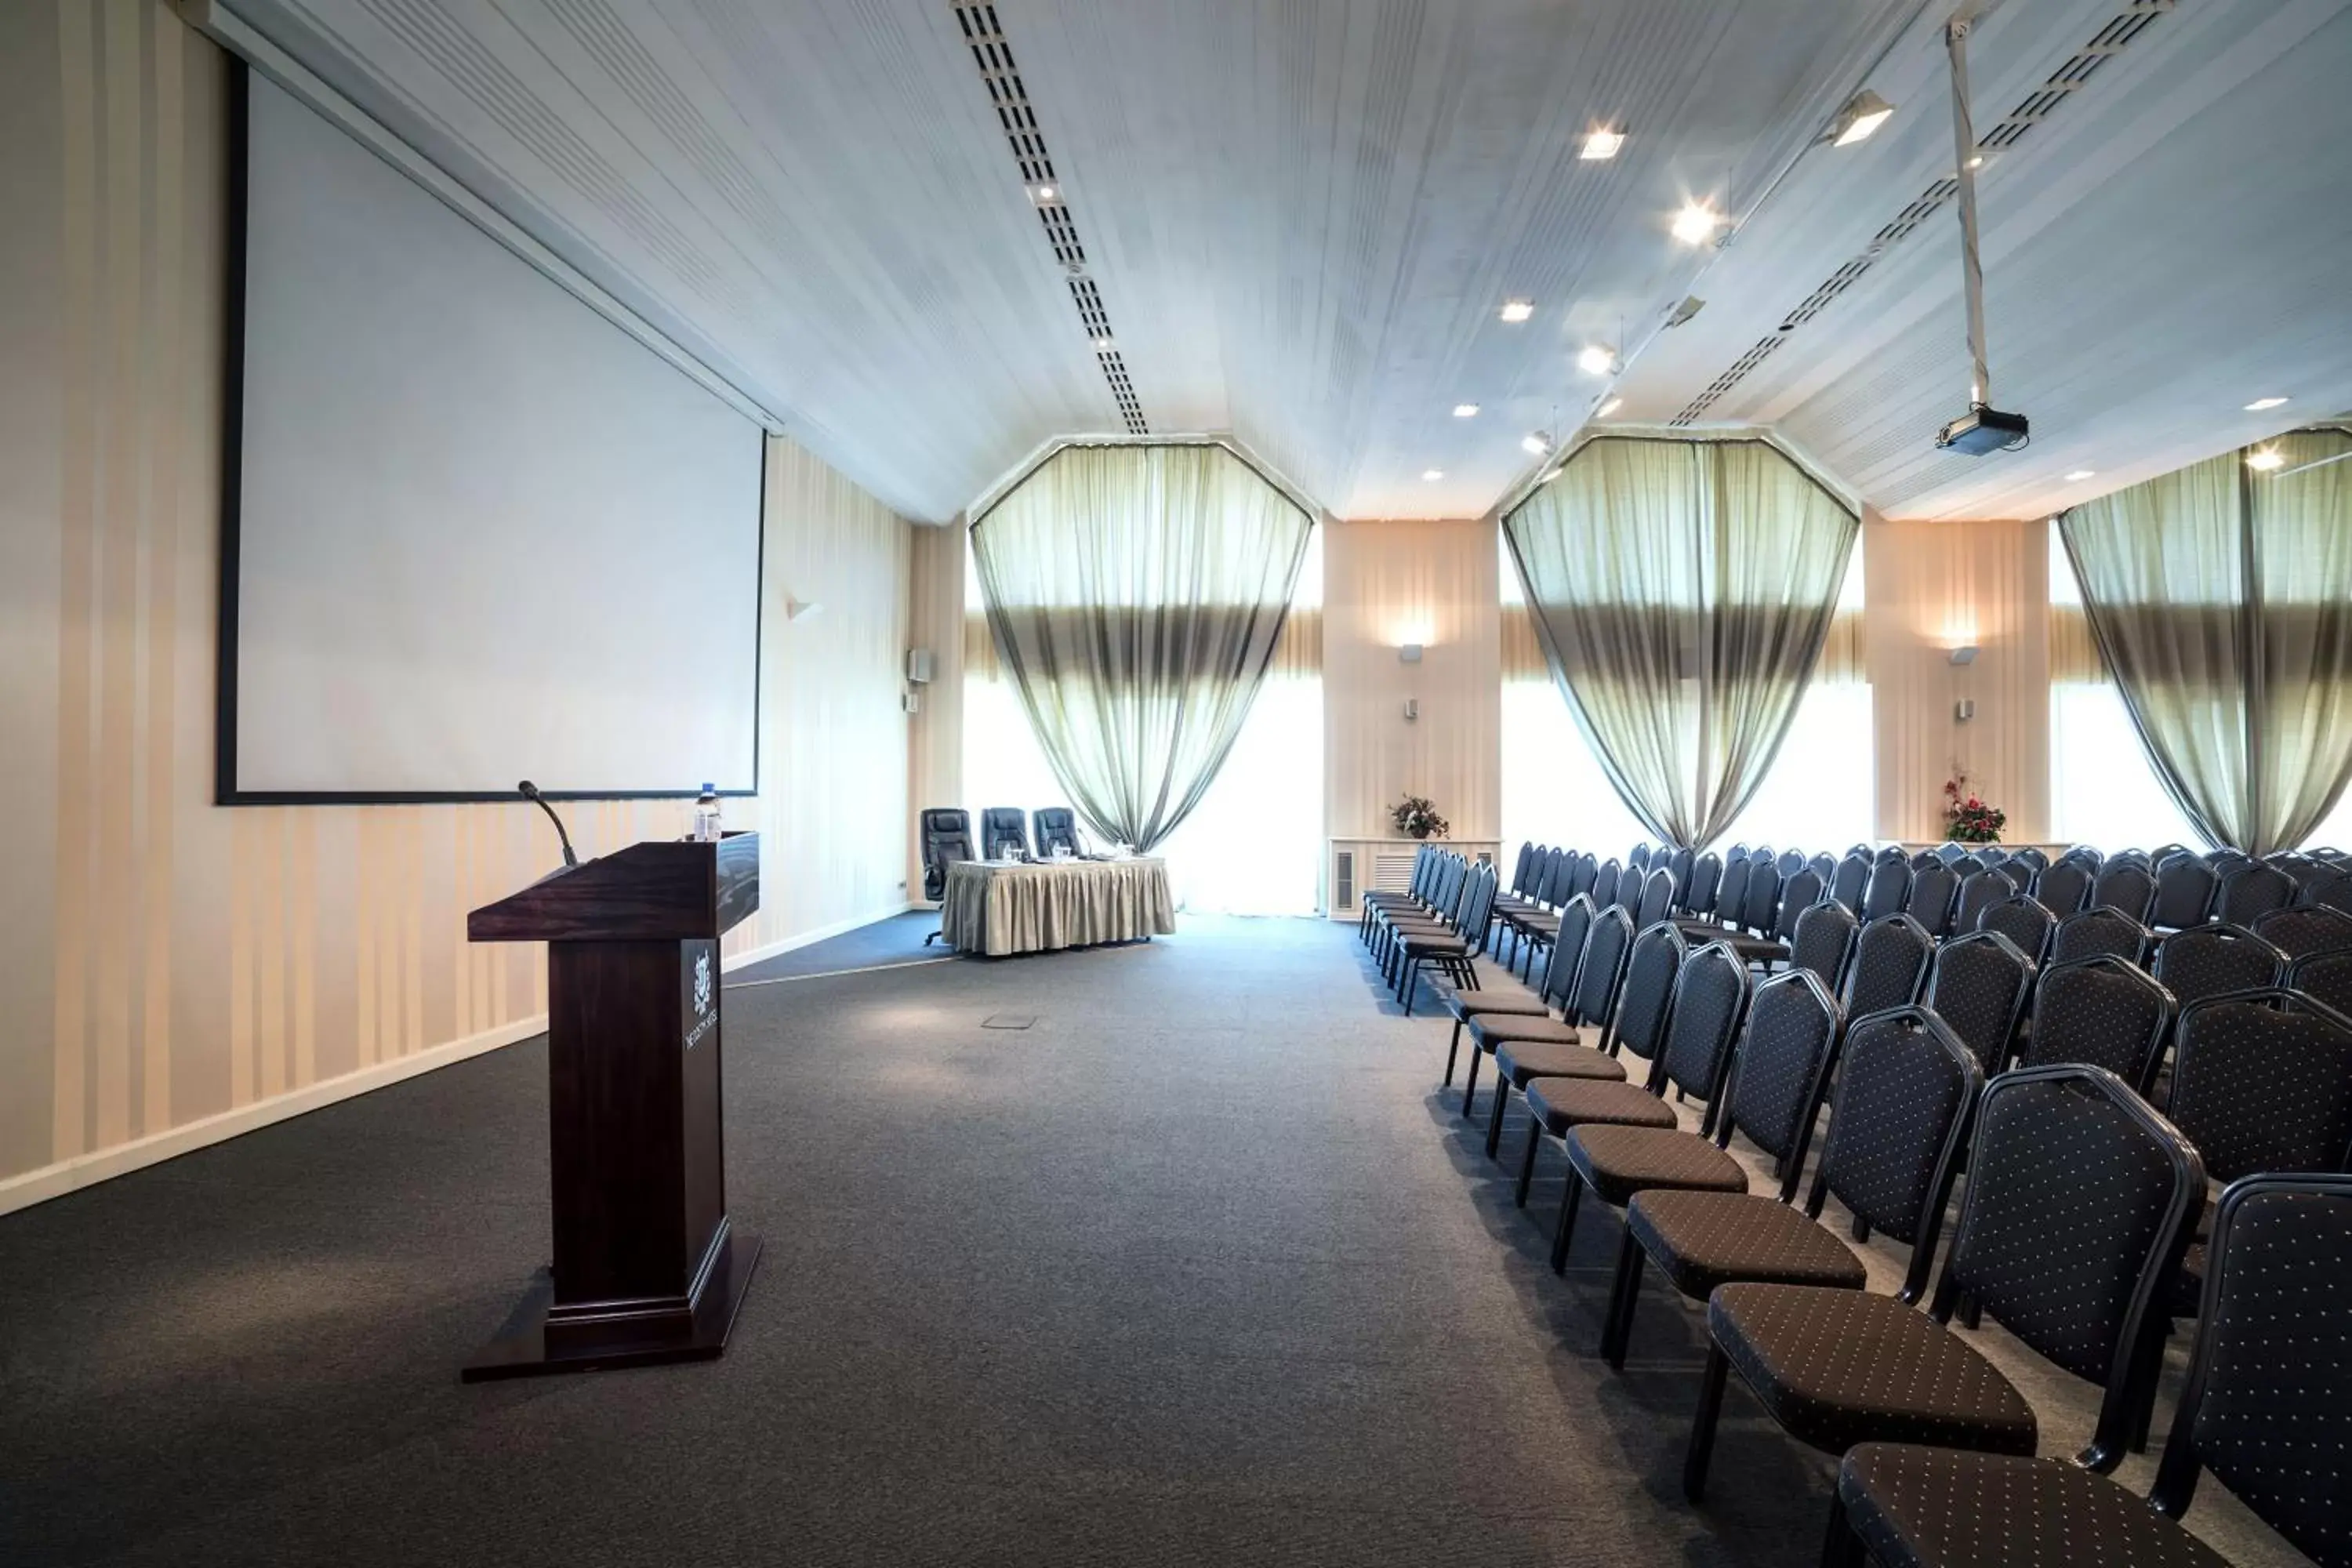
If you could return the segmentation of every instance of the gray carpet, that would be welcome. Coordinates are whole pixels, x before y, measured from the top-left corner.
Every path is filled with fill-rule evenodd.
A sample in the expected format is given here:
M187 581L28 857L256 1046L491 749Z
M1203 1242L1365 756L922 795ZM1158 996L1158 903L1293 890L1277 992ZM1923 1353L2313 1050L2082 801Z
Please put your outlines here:
M1434 1091L1444 1026L1385 1006L1347 926L1185 919L1179 935L1146 945L990 963L969 961L730 991L728 1130L733 1211L768 1244L727 1357L711 1364L465 1387L455 1368L499 1323L546 1254L543 1047L534 1041L352 1100L0 1221L0 1560L12 1563L1810 1563L1817 1550L1829 1463L1783 1440L1733 1391L1706 1508L1685 1508L1676 1484L1700 1342L1694 1318L1654 1288L1625 1375L1591 1360L1616 1226L1589 1218L1565 1284L1543 1267L1544 1230L1509 1206L1507 1182Z

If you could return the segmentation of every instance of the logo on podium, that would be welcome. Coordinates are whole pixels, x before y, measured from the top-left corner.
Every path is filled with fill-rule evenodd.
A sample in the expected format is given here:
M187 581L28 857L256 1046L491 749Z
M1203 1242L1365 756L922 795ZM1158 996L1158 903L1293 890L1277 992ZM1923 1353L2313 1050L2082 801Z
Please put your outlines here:
M717 943L706 942L692 944L693 951L682 969L682 1008L685 1012L683 1047L690 1051L716 1028Z

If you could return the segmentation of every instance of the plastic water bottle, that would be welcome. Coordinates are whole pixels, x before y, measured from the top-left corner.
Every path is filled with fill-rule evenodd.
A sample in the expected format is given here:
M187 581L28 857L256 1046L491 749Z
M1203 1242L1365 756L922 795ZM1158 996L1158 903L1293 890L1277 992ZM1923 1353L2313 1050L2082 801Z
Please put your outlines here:
M696 806L693 827L693 839L698 842L718 842L722 837L719 803L713 783L704 782Z

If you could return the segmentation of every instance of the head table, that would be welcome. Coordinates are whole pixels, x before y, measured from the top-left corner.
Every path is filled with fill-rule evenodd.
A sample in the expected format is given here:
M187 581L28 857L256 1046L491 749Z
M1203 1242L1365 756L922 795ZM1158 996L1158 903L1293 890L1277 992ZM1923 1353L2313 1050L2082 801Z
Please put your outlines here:
M964 861L949 866L941 910L941 935L956 950L998 956L1142 939L1174 932L1173 904L1163 860L1153 857L1119 860L1075 860L1036 863Z

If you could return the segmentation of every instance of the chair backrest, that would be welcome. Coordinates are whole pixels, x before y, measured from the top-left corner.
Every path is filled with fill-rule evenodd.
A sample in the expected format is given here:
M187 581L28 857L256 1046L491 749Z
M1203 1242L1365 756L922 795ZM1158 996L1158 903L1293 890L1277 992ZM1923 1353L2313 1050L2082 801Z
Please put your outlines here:
M2063 853L2060 859L2080 865L2085 871L2095 877L2104 863L2105 856L2094 847L2077 844L2071 847Z
M1952 930L1964 933L1979 930L1979 921L1986 909L2013 895L2013 885L1996 869L1982 869L1966 877L1960 884Z
M2256 862L2242 866L2223 877L2215 899L2214 917L2217 921L2244 926L2263 913L2289 906L2295 897L2296 886L2294 877L2273 866Z
M1991 1079L1983 1093L1958 1227L1936 1289L1932 1315L1947 1323L1961 1292L2038 1354L2105 1390L2092 1447L2092 1468L2111 1468L2127 1447L2144 1392L2150 1398L2167 1321L2154 1301L2179 1265L2205 1194L2205 1173L2196 1151L2115 1075L2092 1066L2066 1065L2018 1069Z
M1829 898L1857 914L1861 909L1864 891L1872 876L1873 863L1866 856L1850 854L1838 862L1828 882Z
M1573 995L1580 965L1596 911L1588 898L1575 894L1561 907L1558 918L1559 922L1541 987L1542 997L1549 1005L1565 1010Z
M1646 842L1634 847L1626 858L1624 865L1628 872L1645 872L1650 865L1652 849Z
M1075 811L1066 807L1037 808L1032 815L1036 849L1041 858L1050 858L1056 847L1064 848L1074 856L1080 852Z
M1907 858L1907 863L1915 871L1932 866L1940 866L1944 863L1941 854L1936 848L1924 848L1911 854Z
M1457 934L1465 940L1474 954L1484 950L1489 932L1493 903L1498 881L1494 867L1482 863L1470 868L1461 900L1454 912L1453 922Z
M1636 932L1633 921L1622 907L1613 907L1592 915L1578 967L1575 987L1563 1012L1569 1022L1595 1028L1605 1026L1613 1013Z
M1653 868L1642 881L1638 900L1634 907L1633 918L1636 928L1644 928L1668 917L1672 910L1674 881L1673 874L1663 866Z
M2352 1361L2339 1348L2352 1342L2352 1175L2270 1173L2236 1182L2222 1194L2212 1232L2200 1311L2186 1383L2149 1498L2152 1508L2176 1519L2189 1507L2200 1465L2291 1544L2318 1563L2342 1564L2352 1533ZM2313 1354L2317 1346L2339 1347L2332 1356Z
M2155 901L2156 878L2142 861L2117 857L2103 868L2093 882L2090 893L2090 907L2119 910L2137 923L2145 924Z
M1874 864L1882 864L1897 862L1908 865L1910 856L1897 845L1891 844L1880 847L1873 857Z
M1805 868L1808 863L1807 856L1801 849L1790 848L1781 852L1775 863L1777 872L1784 879Z
M1718 890L1724 876L1724 864L1720 858L1711 851L1696 858L1682 900L1682 907L1693 916L1706 916L1713 913L1717 907Z
M1665 863L1670 873L1675 908L1684 908L1691 887L1693 873L1696 859L1696 852L1687 845L1675 848Z
M1806 910L1821 902L1822 898L1822 878L1807 864L1787 878L1780 886L1779 905L1765 933L1784 942L1792 936L1798 920Z
M2069 858L2041 871L2035 879L2032 889L2035 897L2061 919L2084 907L2095 875L2082 861Z
M1616 1008L1602 1043L1612 1056L1627 1048L1654 1063L1658 1058L1679 973L1688 954L1687 942L1677 927L1665 921L1639 932L1628 959Z
M1908 900L1913 873L1908 864L1900 858L1890 860L1882 858L1874 868L1868 881L1859 912L1865 922L1901 911Z
M1907 1005L1916 999L1935 951L1934 939L1910 916L1898 912L1866 922L1860 931L1848 973L1845 1009L1848 1019L1857 1019L1883 1009Z
M1591 894L1598 875L1598 861L1591 852L1582 852L1573 857L1573 863L1570 868L1568 888L1569 892Z
M1934 957L1923 998L1925 1005L1945 1021L1972 1050L1990 1073L2000 1070L2007 1063L2036 973L2035 964L2005 937L1995 931L1979 931L1944 942Z
M1836 873L1839 863L1838 858L1827 852L1814 854L1806 863L1806 867L1815 875L1822 888L1826 889Z
M2144 962L2154 934L2126 912L2117 908L2095 906L2076 911L2058 921L2052 937L2050 952L2053 963L2062 963L2099 954L2111 954L2135 963Z
M2201 858L2184 851L2159 864L2157 875L2157 890L2148 922L2161 929L2187 929L2203 923L2212 904L2219 879Z
M1721 1085L1748 1003L1750 984L1747 965L1726 942L1713 942L1688 956L1677 976L1663 1052L1655 1061L1649 1086L1662 1093L1670 1087L1709 1102L1704 1129L1711 1129L1719 1104Z
M1743 861L1749 858L1750 849L1743 841L1732 845L1723 855L1727 867L1737 861Z
M943 897L948 866L957 861L971 860L974 857L969 814L961 808L925 808L919 816L919 830L925 898L935 900Z
M2011 852L2010 860L2025 862L2036 873L2047 868L2050 862L2049 858L2041 848L2031 845L2019 847Z
M1993 868L2007 880L2020 893L2029 893L2040 868L2035 863L2017 856L2011 856Z
M991 860L1004 859L1012 850L1025 853L1027 848L1026 816L1020 807L988 807L982 811L982 834L983 857Z
M1751 859L1749 874L1738 921L1740 925L1759 934L1769 933L1777 916L1781 877L1772 863Z
M1832 1193L1855 1216L1914 1249L1902 1300L1916 1302L1923 1295L1983 1076L1976 1058L1942 1021L1926 1008L1910 1005L1853 1020L1845 1034L1823 1152L1807 1203L1808 1213L1817 1218Z
M2302 992L2341 1013L2352 1017L2352 952L2327 951L2305 955L2290 963L2284 984L2290 988Z
M2000 931L2023 952L2040 962L2047 949L2055 923L2051 912L2035 899L2021 892L1990 905L1979 914L1976 930Z
M1949 865L1938 864L1917 870L1904 909L1932 934L1941 937L1953 930L1954 909L1960 879Z
M2352 915L2326 906L2306 904L2267 911L2254 920L2251 929L2284 952L2291 960L2318 952L2352 949Z
M1731 1080L1717 1133L1718 1146L1727 1145L1735 1129L1773 1159L1784 1202L1792 1197L1822 1100L1826 1094L1842 1034L1843 1016L1830 992L1809 971L1794 970L1767 981L1756 988L1730 1069Z
M1590 895L1595 908L1605 908L1621 901L1621 885L1623 876L1619 863L1613 857L1600 867L1590 887Z
M2342 1170L2352 1154L2352 1020L2297 992L2268 988L2183 1003L2175 1031L2173 1073L2168 1111L2174 1123L2199 1151L2210 1174L2222 1181L2266 1171Z
M1554 847L1548 856L1541 901L1553 908L1560 906L1579 889L1576 886L1580 858L1574 852Z
M2177 1007L2170 992L2133 963L2107 953L2053 963L2042 972L2034 993L2032 1025L2020 1060L2025 1066L2078 1063L2104 1068L2145 1094L2161 1059Z
M2352 869L2337 862L2321 861L2309 874L2300 879L2299 900L2305 904L2330 908L2352 914Z
M1539 859L1547 852L1529 841L1523 841L1515 859L1509 892L1521 897L1532 896L1532 884Z
M1744 856L1737 859L1727 858L1717 894L1714 913L1727 923L1738 923L1743 912L1748 885L1754 868L1750 860Z
M1790 967L1811 973L1822 982L1833 996L1841 994L1860 925L1851 910L1840 902L1823 900L1800 910L1790 942Z
M2192 1002L2228 992L2274 986L2285 965L2285 955L2262 938L2242 928L2218 922L2168 933L2158 943L2151 973L2168 986L2184 1009Z

